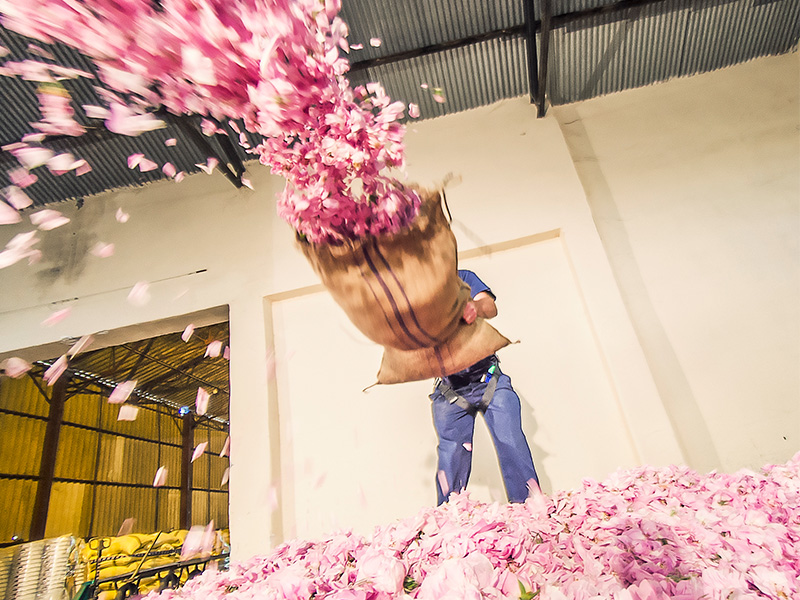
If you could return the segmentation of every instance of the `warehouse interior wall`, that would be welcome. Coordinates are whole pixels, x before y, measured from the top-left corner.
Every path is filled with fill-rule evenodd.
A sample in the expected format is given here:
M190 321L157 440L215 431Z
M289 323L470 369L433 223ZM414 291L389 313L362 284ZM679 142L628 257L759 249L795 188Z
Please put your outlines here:
M785 461L800 448L800 340L798 54L794 53L550 110L541 120L525 97L409 126L407 136L408 180L432 187L453 173L447 196L463 266L474 269L497 292L500 314L493 323L516 343L499 354L523 401L523 421L546 492L577 486L584 477L602 478L617 468L641 464L686 463L697 469L735 469ZM195 315L227 305L230 323L231 433L230 524L234 558L246 558L292 536L309 536L342 526L361 532L434 503L435 440L427 397L430 381L361 390L373 383L382 351L356 331L323 289L294 243L292 231L275 216L274 199L283 182L255 163L248 170L256 191L235 189L218 173L109 193L59 207L72 221L42 236L43 261L33 266L18 264L0 271L0 355L39 359L58 356L59 340L102 331L135 339L182 329ZM488 501L504 499L489 436L477 425L472 495ZM152 301L134 308L125 299L137 281L150 281ZM103 260L86 253L96 241L114 242L117 253ZM48 329L39 324L55 309L71 306L71 317ZM24 223L0 228L0 244L31 227ZM127 224L114 220L119 207L131 215Z

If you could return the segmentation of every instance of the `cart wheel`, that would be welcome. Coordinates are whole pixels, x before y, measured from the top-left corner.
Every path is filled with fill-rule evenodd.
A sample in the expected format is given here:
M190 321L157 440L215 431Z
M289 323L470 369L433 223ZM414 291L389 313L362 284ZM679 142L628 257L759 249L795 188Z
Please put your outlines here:
M159 587L159 592L163 591L167 589L177 589L180 584L180 578L175 572L171 572L167 575L161 579Z
M130 582L125 584L121 587L118 590L114 600L124 600L138 594L139 592L138 584L134 582Z

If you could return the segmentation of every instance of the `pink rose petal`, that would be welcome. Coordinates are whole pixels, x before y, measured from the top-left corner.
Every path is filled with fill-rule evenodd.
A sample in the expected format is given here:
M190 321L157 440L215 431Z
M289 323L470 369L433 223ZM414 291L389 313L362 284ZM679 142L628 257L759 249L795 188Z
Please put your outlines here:
M191 458L192 463L205 453L208 443L206 442L202 442L196 446L194 450L193 454Z
M196 405L196 411L195 411L198 416L201 416L205 414L207 410L210 396L207 390L199 386L197 393L195 405Z
M165 485L167 477L167 469L165 466L161 466L157 471L153 483L153 487L160 487Z
M418 105L411 102L408 106L408 111L409 117L414 118L418 118L420 115L420 110Z
M64 320L70 315L72 310L71 307L66 307L66 308L58 310L54 312L48 317L41 322L41 326L49 327L54 325Z
M92 255L102 258L107 258L113 255L115 250L115 245L112 243L97 242L90 251Z
M224 457L228 455L230 451L230 444L231 442L230 437L229 435L226 439L222 449L219 455L220 457Z
M76 356L87 348L94 341L94 337L91 335L84 335L76 342L75 342L67 353L67 357L71 358Z
M166 162L162 167L162 172L168 177L173 177L178 173L175 167L172 163Z
M158 169L158 164L151 160L146 158L142 158L139 162L138 166L141 173L142 172L147 172L152 171Z
M18 168L8 171L8 177L12 184L20 188L28 187L38 181L38 177L34 174L30 173L24 168Z
M56 360L44 373L43 378L48 386L52 386L64 373L68 366L68 359L66 355L63 355Z
M205 357L209 357L214 358L219 357L222 349L222 341L215 340L209 343L205 352Z
M128 168L132 169L137 167L142 159L144 158L144 154L140 153L134 153L129 155L127 159Z
M382 42L383 41L379 38L376 37L370 38L370 45L377 48L381 46Z
M137 384L137 380L128 380L118 384L109 396L108 403L115 404L125 403L135 389Z
M4 202L0 200L0 225L5 224L12 224L16 223L21 222L22 218L18 211Z
M118 416L117 421L135 421L138 415L139 407L134 405L129 404L125 403L127 404L122 404L119 408Z
M166 146L175 146L177 145L177 141L176 138L169 138L164 141Z
M149 282L141 281L135 284L130 291L127 298L129 303L135 306L144 306L150 301L151 297L149 290Z
M195 328L194 324L189 324L185 329L181 335L181 339L185 342L189 342L188 341L192 336L194 332Z
M230 468L228 467L224 470L220 484L220 487L223 487L228 483L230 474Z
M11 357L1 362L0 367L6 376L13 378L19 378L32 369L32 365L23 359L16 357Z
M115 217L116 219L119 223L126 223L129 219L129 214L126 213L120 208L117 209Z
M37 225L40 230L48 231L57 228L69 222L71 220L58 211L50 209L45 209L29 215L32 224Z
M91 165L85 160L81 159L82 160L76 161L80 164L76 167L75 172L76 176L81 176L92 171Z

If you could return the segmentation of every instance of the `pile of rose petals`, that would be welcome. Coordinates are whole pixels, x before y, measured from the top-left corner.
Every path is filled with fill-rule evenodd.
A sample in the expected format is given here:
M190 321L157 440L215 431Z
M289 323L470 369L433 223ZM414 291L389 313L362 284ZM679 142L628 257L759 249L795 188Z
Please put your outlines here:
M270 554L233 565L229 572L208 571L179 590L156 593L147 598L248 599L382 600L408 598L429 600L528 599L613 599L618 600L799 598L800 590L800 452L785 465L768 465L761 474L746 470L731 475L716 473L701 475L685 467L645 467L618 472L602 482L585 480L581 489L547 496L537 493L524 504L506 505L477 503L464 494L454 496L449 503L379 529L368 539L345 532L314 541L294 540L275 548Z
M288 181L279 202L279 213L304 237L319 244L395 232L413 220L419 208L419 197L392 174L404 164L403 127L398 121L406 107L400 102L392 103L378 83L351 89L345 75L350 63L339 52L349 50L346 24L337 16L341 0L110 0L0 0L3 25L12 30L46 43L57 41L77 49L95 62L106 106L83 106L87 117L103 119L108 130L131 136L165 125L152 111L160 108L175 114L199 114L220 123L227 119L242 122L246 129L266 138L254 151L262 162ZM48 133L80 135L84 129L75 125L71 108L60 93L43 95L42 110ZM64 69L44 62L26 61L1 71L7 75L33 74L44 83L56 84ZM23 140L17 150L37 150L37 141ZM92 74L74 72L67 75L86 77Z

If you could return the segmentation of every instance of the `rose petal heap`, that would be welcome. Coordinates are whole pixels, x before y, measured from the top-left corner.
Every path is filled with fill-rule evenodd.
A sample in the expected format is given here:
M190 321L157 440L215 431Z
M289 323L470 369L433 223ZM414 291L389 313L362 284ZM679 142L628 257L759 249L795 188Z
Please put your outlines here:
M255 150L262 162L289 181L279 203L279 213L302 235L315 244L395 232L413 220L419 204L418 196L392 176L392 169L404 166L403 127L397 121L406 107L400 102L392 103L378 83L352 90L344 76L350 64L338 52L347 49L347 27L338 16L341 0L161 0L87 0L79 3L71 0L0 0L0 12L5 27L46 43L59 41L77 49L94 60L100 81L111 91L103 94L108 105L107 126L129 136L160 125L147 110L160 107L174 114L200 114L217 120L240 119L248 130L267 138Z
M522 505L488 505L470 500L466 494L457 495L447 504L377 530L370 539L343 532L317 541L293 540L274 549L269 555L233 565L228 572L207 572L183 588L147 597L169 599L318 598L328 600L384 600L406 598L426 600L471 600L504 598L649 600L717 598L797 598L800 591L800 453L784 466L767 466L761 474L745 470L732 475L713 473L703 476L685 467L639 468L614 474L602 483L585 480L582 489L558 493L550 497L538 493Z

